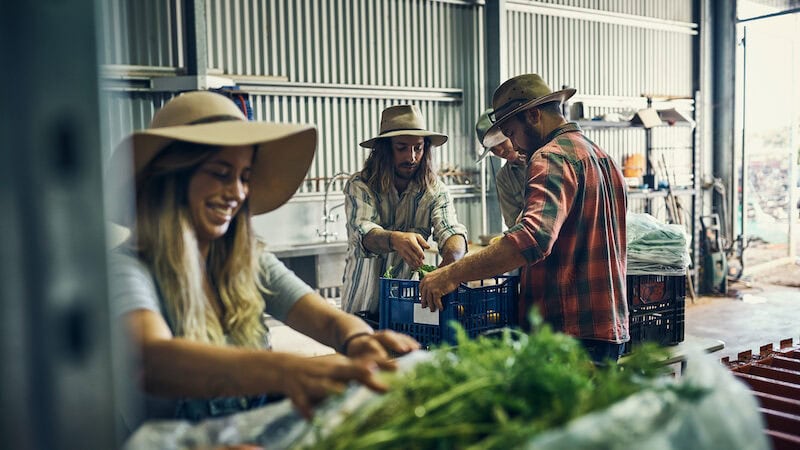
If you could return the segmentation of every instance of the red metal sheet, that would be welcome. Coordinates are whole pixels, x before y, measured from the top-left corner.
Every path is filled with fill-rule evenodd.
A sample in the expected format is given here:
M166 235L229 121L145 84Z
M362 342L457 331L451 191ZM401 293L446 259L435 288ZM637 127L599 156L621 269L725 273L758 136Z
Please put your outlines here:
M757 391L789 398L795 400L800 400L800 385L770 379L765 377L757 376L739 372L733 372L734 376L739 378L750 386L753 390Z
M800 415L800 401L761 392L754 391L753 393L763 408L775 410L796 415Z

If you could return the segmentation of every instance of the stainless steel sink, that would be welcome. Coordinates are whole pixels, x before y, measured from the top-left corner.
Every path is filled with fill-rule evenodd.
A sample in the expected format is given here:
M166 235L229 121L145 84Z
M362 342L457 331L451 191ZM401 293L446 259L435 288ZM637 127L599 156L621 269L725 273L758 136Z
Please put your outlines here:
M338 246L347 245L347 241L335 241L333 242L312 242L306 243L292 244L286 247L295 247L300 248L313 247L317 247L321 248Z
M335 253L344 253L347 249L347 241L324 242L312 242L268 247L267 250L271 252L280 258L285 258L307 256L319 255Z
M344 269L348 244L346 240L330 242L310 242L291 245L273 246L268 247L267 251L271 252L299 277L313 288L330 288L340 286L342 282L342 276Z

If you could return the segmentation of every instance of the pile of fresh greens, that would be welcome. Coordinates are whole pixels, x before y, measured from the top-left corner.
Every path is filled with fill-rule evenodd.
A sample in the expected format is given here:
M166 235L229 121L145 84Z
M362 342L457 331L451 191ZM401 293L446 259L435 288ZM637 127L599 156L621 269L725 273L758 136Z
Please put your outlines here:
M434 271L438 267L430 265L424 264L418 268L414 271L418 273L420 281L427 273Z
M424 264L411 272L419 274L419 279L422 279L428 273L434 271L438 267L431 265ZM384 278L394 278L393 271L394 267L390 265L386 270L383 275Z
M444 346L436 350L431 361L420 363L408 372L388 375L392 390L355 412L311 448L326 449L387 449L391 448L456 449L516 448L542 431L561 426L575 418L606 407L646 387L655 387L654 381L667 371L660 363L667 351L652 345L642 345L620 365L612 363L597 368L577 341L567 335L553 332L533 316L536 332L529 335L508 330L501 337L470 340L462 329L458 329L458 346ZM700 393L660 382L659 389L685 390L680 395L696 397Z

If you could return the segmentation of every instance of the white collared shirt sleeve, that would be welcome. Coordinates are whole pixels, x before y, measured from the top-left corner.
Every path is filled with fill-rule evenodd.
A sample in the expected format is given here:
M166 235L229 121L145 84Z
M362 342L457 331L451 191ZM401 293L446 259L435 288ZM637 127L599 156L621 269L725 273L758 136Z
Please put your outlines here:
M431 212L431 224L433 227L433 237L441 250L444 246L445 242L451 237L455 235L463 235L466 244L467 238L467 231L465 226L458 221L454 205L449 191L444 183L437 181L431 192L432 200L430 204Z
M347 219L348 239L348 245L355 250L355 257L366 258L379 256L363 246L363 238L374 229L384 229L377 223L381 220L378 205L379 201L368 187L357 175L349 179L344 188L345 200L345 211Z

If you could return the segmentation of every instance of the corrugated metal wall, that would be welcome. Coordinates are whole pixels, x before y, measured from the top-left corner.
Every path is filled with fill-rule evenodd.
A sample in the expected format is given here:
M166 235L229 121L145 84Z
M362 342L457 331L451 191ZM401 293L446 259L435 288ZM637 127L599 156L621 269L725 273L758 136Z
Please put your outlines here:
M234 79L241 88L251 93L257 120L314 122L320 129L320 145L309 177L313 180L328 177L340 171L358 171L366 154L357 144L377 133L381 109L393 104L414 103L421 107L430 128L450 135L450 140L436 155L444 167L468 172L475 179L474 158L477 150L471 127L485 100L482 96L483 6L471 2L340 0L271 1L209 0L207 6L209 72ZM170 1L167 13L153 1L116 0L103 4L105 44L102 50L102 62L115 68L133 66L142 70L182 69L183 52L181 39L180 2ZM127 89L121 88L111 98L115 104L109 141L118 141L130 128L147 124L154 108L162 103L164 95L148 93L144 88L129 96L131 105L124 106ZM310 183L303 191L315 191L316 184Z
M357 143L376 134L381 110L389 105L410 102L420 105L431 128L448 134L451 140L436 153L441 164L451 175L449 183L474 185L479 179L473 162L478 149L473 130L474 119L486 104L484 1L476 0L207 0L206 9L209 73L233 79L244 90L250 93L257 120L313 122L321 131L317 155L301 192L305 196L319 196L325 179L336 173L358 171L366 155ZM696 27L692 22L692 0L587 0L531 1L507 1L507 76L528 72L539 72L554 89L564 84L575 87L589 117L624 108L638 109L646 105L641 93L692 96L692 56ZM171 94L150 91L148 81L150 77L180 74L185 64L182 2L178 0L111 0L99 3L103 26L101 58L105 68L110 116L106 138L109 150L132 129L145 127L153 113ZM653 132L654 143L676 167L675 172L680 182L692 184L692 151L678 148L691 146L691 129L661 129ZM586 133L620 159L645 147L643 129L612 130L589 129ZM467 217L478 204L479 191L460 187L457 203ZM466 221L475 238L481 226L481 218ZM693 104L684 102L678 105L689 115Z
M304 191L315 192L317 184L312 181L323 179L341 171L352 172L359 170L367 153L357 145L377 133L381 110L392 104L415 103L421 107L430 128L450 135L449 143L437 152L438 161L447 161L445 166L474 171L475 143L471 133L472 117L477 114L476 79L482 71L480 60L482 48L479 31L482 27L481 7L464 2L448 3L422 0L404 1L343 0L253 1L209 0L207 14L209 29L209 65L226 76L230 76L254 96L256 116L261 120L314 122L320 129L320 145Z
M209 65L227 74L282 77L296 83L308 83L429 88L461 88L473 75L472 65L465 59L475 48L475 27L482 8L470 2L444 2L425 0L320 0L271 1L207 0L207 22L209 26Z
M106 0L96 2L100 18L98 22L101 36L98 61L106 65L115 65L176 68L184 66L184 50L183 9L181 0Z
M264 95L256 94L252 96L254 114L261 120L284 122L308 122L317 124L319 128L319 142L316 156L308 175L308 182L301 188L301 192L321 192L324 179L342 171L350 173L360 170L369 150L359 147L358 143L374 136L377 132L381 111L389 105L409 102L404 100L365 98L348 98L336 96L315 97ZM411 102L420 106L430 128L447 134L451 137L445 147L435 149L435 155L442 168L453 166L464 168L464 163L472 166L474 147L471 141L472 135L467 136L463 130L469 125L470 118L466 117L460 103L415 100Z
M742 19L748 18L747 14L742 15L742 10L746 10L751 8L755 5L771 8L776 12L800 7L800 0L740 0L737 4L737 18Z
M512 0L508 3L540 4L545 5L562 6L596 10L595 12L604 12L619 13L642 17L674 21L691 22L692 18L691 2L684 0L551 0L529 1Z
M648 0L562 0L540 1L511 0L507 2L506 22L507 26L507 77L530 72L539 73L554 90L566 85L578 90L574 100L584 102L584 117L601 117L608 113L626 111L631 114L647 106L647 100L642 94L692 98L694 94L693 75L693 48L697 27L692 21L693 2L689 0L652 1ZM671 127L652 129L652 156L657 166L663 155L668 164L675 165L671 173L680 185L690 188L693 184L694 160L692 127ZM586 128L586 134L608 151L621 163L630 154L643 152L646 145L645 130L640 128L612 129ZM658 109L673 107L692 118L693 100L655 103ZM644 209L645 201L631 201L631 210ZM663 215L663 210L653 209L654 214Z

